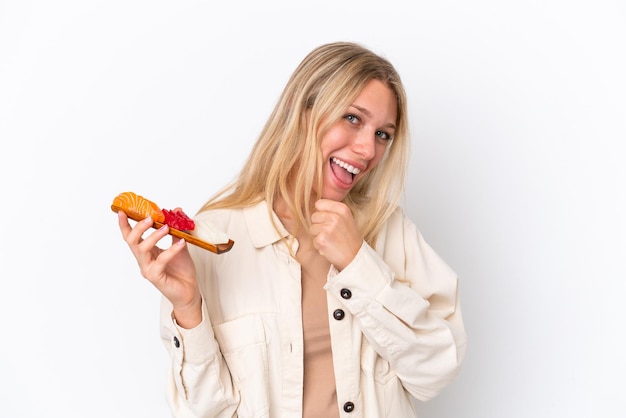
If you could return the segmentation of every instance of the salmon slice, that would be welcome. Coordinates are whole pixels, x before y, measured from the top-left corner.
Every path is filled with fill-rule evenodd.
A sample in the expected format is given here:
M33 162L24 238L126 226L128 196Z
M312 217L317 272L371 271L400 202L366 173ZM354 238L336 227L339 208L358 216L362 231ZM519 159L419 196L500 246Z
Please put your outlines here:
M133 192L122 192L116 197L114 199L112 204L122 209L127 213L132 213L137 217L143 219L149 216L156 222L164 223L165 217L161 209L153 202Z

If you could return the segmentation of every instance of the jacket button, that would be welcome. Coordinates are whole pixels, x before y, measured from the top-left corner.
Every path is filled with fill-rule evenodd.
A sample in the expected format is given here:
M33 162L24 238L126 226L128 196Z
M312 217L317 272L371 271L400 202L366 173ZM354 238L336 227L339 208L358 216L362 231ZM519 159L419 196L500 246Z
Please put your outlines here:
M343 406L343 410L348 413L352 412L354 410L355 406L352 402L346 402Z
M178 348L180 347L180 343L177 337L175 335L173 339L175 347Z
M337 309L333 312L333 316L335 320L342 320L345 316L345 312L341 309Z
M346 288L342 289L341 289L340 293L342 298L346 299L350 299L352 295L351 291L348 289L344 289Z

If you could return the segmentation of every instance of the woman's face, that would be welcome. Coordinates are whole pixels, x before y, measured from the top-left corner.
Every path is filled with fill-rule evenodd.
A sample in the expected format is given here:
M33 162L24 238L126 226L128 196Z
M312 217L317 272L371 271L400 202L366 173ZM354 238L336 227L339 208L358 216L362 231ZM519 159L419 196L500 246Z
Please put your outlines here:
M323 184L321 194L322 198L340 201L344 199L351 189L362 177L379 163L384 155L387 147L395 134L397 110L397 102L391 89L379 80L371 80L363 89L359 95L345 111L344 116L329 129L321 140L321 150L324 163L322 169Z

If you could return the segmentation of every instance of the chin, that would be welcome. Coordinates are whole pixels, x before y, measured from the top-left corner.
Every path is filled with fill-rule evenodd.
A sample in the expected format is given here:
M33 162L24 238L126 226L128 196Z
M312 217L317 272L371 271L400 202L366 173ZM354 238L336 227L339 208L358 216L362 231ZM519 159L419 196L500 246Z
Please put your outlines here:
M342 193L337 191L325 191L323 192L322 193L322 198L325 199L337 201L343 201L348 194L350 192L346 192Z

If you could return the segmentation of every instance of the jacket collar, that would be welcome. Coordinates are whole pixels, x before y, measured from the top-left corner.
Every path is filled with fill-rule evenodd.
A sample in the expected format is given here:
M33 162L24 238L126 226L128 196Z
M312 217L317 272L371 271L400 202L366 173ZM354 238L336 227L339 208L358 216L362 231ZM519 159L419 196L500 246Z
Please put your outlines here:
M271 219L268 215L268 208L266 200L255 205L243 209L243 214L245 219L252 243L257 248L265 247L272 244L290 235L272 209L271 214L280 232L279 234L272 223Z

